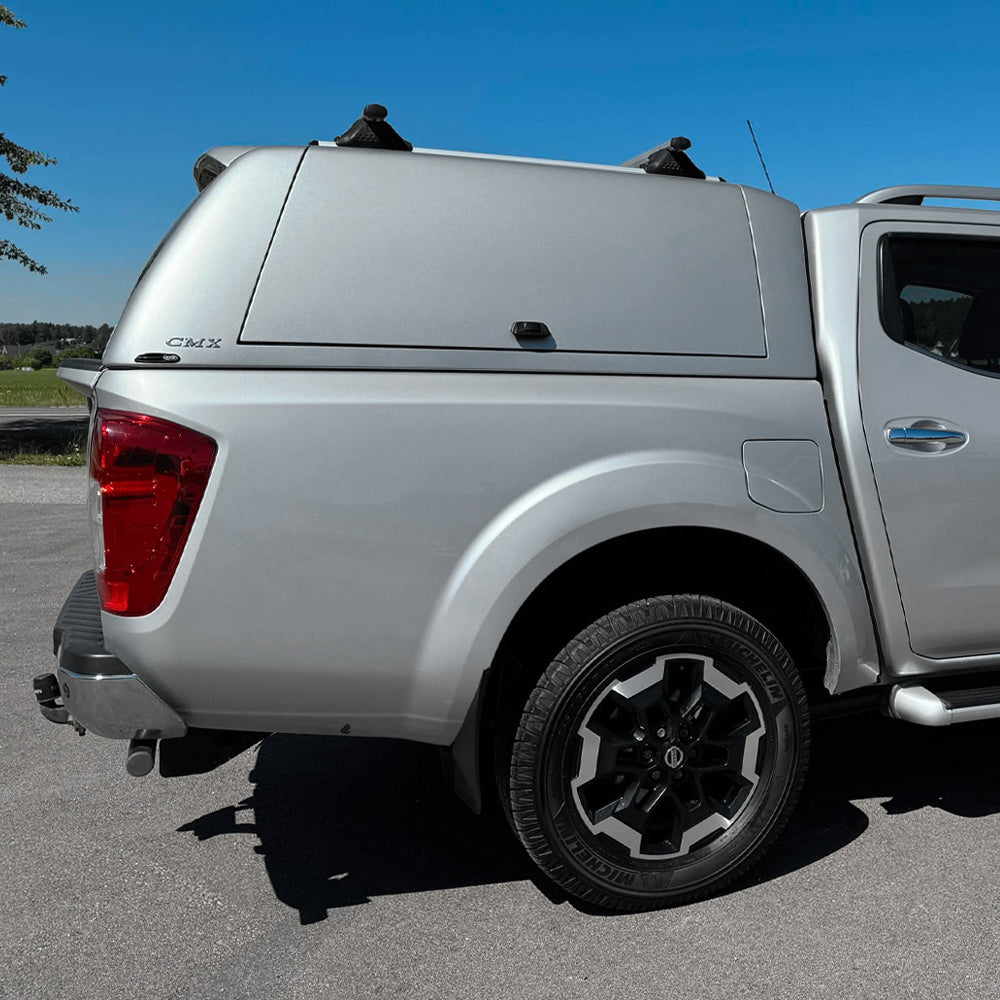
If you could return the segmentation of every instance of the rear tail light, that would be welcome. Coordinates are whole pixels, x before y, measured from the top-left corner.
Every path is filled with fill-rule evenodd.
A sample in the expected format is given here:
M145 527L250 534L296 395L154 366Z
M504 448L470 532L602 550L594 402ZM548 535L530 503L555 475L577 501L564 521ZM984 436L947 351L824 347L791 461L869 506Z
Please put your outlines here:
M144 615L155 609L162 600L171 581L207 485L216 452L216 442L200 433L156 417L141 414L101 409L97 413L90 457L90 502L99 592L103 610L122 615Z

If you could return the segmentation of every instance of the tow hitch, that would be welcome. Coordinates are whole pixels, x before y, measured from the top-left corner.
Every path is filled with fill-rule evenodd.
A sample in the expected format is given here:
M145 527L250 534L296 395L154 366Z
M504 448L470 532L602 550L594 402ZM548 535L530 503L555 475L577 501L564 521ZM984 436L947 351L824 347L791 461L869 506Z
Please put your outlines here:
M42 714L48 721L58 724L69 724L71 720L68 711L62 703L58 700L61 695L58 682L54 674L48 673L34 677L33 683L35 696ZM77 727L82 736L82 727Z
M33 678L34 693L42 714L48 721L58 724L71 724L80 736L85 735L86 729L69 715L67 708L59 701L61 693L58 681L54 674L48 673ZM153 769L155 759L157 739L133 738L129 743L126 759L126 770L130 775L138 777L146 775Z

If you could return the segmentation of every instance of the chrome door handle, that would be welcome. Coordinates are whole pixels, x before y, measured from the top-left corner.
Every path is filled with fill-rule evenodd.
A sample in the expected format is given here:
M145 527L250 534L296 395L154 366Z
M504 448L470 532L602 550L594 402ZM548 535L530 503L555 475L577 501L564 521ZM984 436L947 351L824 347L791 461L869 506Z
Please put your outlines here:
M915 425L888 428L887 439L890 445L927 453L938 453L945 450L949 450L965 445L969 436L963 431L942 426Z
M891 428L889 434L889 440L894 443L922 441L964 442L968 437L964 432L947 429L938 429L909 427L907 428Z

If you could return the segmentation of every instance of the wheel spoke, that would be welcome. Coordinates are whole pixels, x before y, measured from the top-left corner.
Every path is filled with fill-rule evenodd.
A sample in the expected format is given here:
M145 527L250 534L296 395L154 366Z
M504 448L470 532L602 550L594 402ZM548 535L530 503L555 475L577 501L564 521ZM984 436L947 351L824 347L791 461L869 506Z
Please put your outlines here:
M685 716L685 720L691 728L692 736L695 741L703 742L716 716L715 708L703 701L699 701L691 711Z
M689 828L691 824L690 814L676 789L671 789L671 803L673 807L669 825L669 830L664 840L664 846L668 847L671 853L676 853L680 848L685 830Z
M647 735L652 732L665 721L664 715L665 703L661 693L658 688L650 688L626 699L631 709L636 723L635 730ZM619 697L623 697L620 693L616 692Z
M627 737L611 732L604 724L592 722L588 728L599 739L599 747L596 765L596 774L603 774L633 770L640 768L637 744L631 734ZM636 757L636 763L631 759Z
M628 808L632 803L640 787L638 780L633 780L621 793L618 797L614 798L595 811L595 821L600 822L607 818Z
M676 708L678 718L687 719L703 701L704 673L704 665L701 659L692 659L688 661L676 660L671 666L671 673L676 679L669 693Z
M606 693L592 714L589 726L596 731L599 727L609 739L631 740L635 731L645 729L645 720L632 700L611 687Z
M669 787L664 781L655 786L642 802L640 807L644 813L648 816L665 798L669 797Z

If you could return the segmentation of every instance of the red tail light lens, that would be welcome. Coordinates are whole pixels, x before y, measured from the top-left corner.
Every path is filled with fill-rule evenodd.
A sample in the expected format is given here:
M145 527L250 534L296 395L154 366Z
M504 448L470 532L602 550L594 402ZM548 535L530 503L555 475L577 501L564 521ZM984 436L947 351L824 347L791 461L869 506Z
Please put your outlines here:
M155 609L163 599L175 571L208 482L217 449L214 440L200 433L159 418L141 414L101 409L97 413L90 457L91 507L96 554L98 586L103 610L123 615L144 615Z

